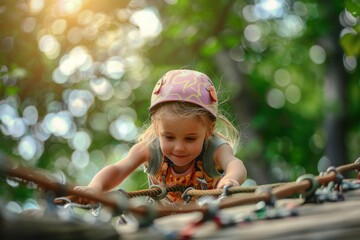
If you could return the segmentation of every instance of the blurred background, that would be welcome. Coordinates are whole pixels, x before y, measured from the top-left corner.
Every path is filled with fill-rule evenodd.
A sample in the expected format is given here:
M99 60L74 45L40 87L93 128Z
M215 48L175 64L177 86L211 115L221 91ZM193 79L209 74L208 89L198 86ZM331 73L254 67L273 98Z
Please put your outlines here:
M359 156L360 134L360 77L358 63L360 48L359 25L360 3L354 0L337 1L291 0L225 0L217 1L163 0L2 0L0 4L0 139L1 161L42 170L61 183L84 185L104 166L119 161L126 155L148 118L148 109L151 92L155 83L166 71L177 68L189 68L205 72L217 86L222 110L239 128L242 138L241 145L236 154L247 165L249 181L259 184L290 181L305 173L319 174L330 166L337 166L353 162ZM20 211L32 204L37 190L33 185L19 183L2 172L0 187L1 200L13 211ZM140 168L120 186L128 191L147 188L146 176Z

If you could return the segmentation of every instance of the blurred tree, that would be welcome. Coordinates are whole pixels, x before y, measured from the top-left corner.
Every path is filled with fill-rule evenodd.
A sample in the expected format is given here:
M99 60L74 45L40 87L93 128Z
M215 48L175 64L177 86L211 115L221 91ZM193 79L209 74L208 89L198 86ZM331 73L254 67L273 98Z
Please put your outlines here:
M359 111L347 105L355 100L353 85L358 93L356 73L358 37L354 33L360 27L355 14L359 5L353 1L346 1L349 10L345 10L343 3L336 1L321 3L314 1L235 1L227 0L210 4L206 1L181 1L174 5L166 5L161 11L165 24L161 42L147 54L155 66L169 63L179 66L201 69L217 78L223 79L222 84L232 91L225 92L224 98L230 97L232 109L236 115L244 137L243 149L238 153L245 161L251 176L260 183L271 181L285 181L293 179L306 170L310 172L325 171L329 165L337 166L345 163L357 157L357 152L347 148L349 142L360 142L357 137L359 125L346 125ZM350 37L342 34L344 30L353 29ZM343 49L352 48L344 55ZM339 36L342 40L342 49L339 44Z

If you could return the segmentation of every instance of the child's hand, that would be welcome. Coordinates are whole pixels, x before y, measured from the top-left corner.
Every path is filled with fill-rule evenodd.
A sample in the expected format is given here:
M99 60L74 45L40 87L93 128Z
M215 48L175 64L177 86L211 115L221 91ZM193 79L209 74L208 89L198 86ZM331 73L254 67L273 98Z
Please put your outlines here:
M233 179L230 179L224 178L222 179L221 179L217 186L218 189L225 188L223 187L227 185L234 186L238 186L240 185L239 182Z
M77 186L73 188L75 189L74 190L90 194L99 194L100 192L100 191L94 188L86 186ZM82 204L86 204L95 203L87 198L86 198L79 196L71 196L71 200L78 203Z

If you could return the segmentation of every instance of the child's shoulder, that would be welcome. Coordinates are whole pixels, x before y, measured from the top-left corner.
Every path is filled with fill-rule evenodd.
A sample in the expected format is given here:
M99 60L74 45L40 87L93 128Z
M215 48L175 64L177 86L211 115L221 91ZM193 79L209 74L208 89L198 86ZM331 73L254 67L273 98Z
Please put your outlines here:
M129 152L129 156L130 155L137 158L142 159L143 162L148 161L150 157L150 148L148 144L144 141L139 141L141 142L138 142L132 146Z
M228 144L228 141L224 138L218 135L215 135L215 134L211 136L208 140L208 144L213 147L217 148L219 146L224 144Z

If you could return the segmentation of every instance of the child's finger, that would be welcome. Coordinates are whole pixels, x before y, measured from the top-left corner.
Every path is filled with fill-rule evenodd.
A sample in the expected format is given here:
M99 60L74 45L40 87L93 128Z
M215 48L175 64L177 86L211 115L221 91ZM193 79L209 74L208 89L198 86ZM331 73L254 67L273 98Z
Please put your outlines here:
M54 202L54 204L60 205L64 205L70 202L77 202L77 197L73 195L69 195L71 196L63 197L55 198L53 202Z

